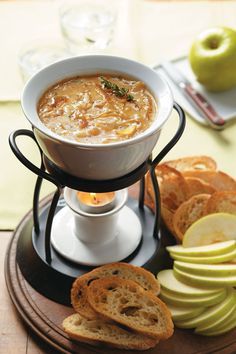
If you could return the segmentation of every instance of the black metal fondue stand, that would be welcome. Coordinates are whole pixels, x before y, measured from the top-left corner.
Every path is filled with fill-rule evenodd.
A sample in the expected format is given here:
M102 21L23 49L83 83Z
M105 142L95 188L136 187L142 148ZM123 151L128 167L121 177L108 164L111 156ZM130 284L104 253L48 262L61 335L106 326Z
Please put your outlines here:
M11 134L9 140L11 148L16 157L29 169L33 172L38 175L34 191L33 206L33 218L32 223L25 225L18 240L16 258L17 262L24 277L32 287L45 296L57 302L68 305L70 304L70 292L71 286L75 278L80 275L89 271L92 267L70 261L57 252L52 246L51 241L51 233L54 216L57 213L65 206L65 201L61 195L64 187L68 187L75 190L94 193L117 191L130 186L139 181L139 201L129 197L127 201L127 206L133 210L139 219L142 227L142 237L137 247L129 256L122 260L123 261L146 268L155 273L161 268L160 259L158 259L158 253L161 247L160 232L160 198L158 184L155 172L155 167L178 141L184 131L185 123L185 116L183 110L175 102L174 107L178 114L179 122L177 131L173 137L153 161L149 158L140 166L130 173L121 177L115 179L102 181L98 180L86 180L70 175L63 171L45 156L39 146L42 161L40 169L32 163L22 154L17 145L16 140L17 136L27 136L33 139L37 143L33 132L28 130L17 130ZM144 199L145 181L144 177L147 171L150 171L155 197L155 213L151 212L144 204ZM39 198L41 186L43 179L50 181L56 186L56 190L51 200L40 209ZM65 229L65 238L67 237Z

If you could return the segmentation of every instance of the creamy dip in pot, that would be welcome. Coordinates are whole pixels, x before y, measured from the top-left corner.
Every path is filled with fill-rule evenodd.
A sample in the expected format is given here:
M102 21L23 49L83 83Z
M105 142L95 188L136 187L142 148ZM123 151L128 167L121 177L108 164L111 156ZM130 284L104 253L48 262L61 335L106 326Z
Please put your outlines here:
M55 133L65 138L83 143L92 144L103 144L116 142L129 139L139 134L147 129L153 122L157 108L155 100L143 82L130 78L118 76L104 75L95 75L91 76L75 77L61 81L48 89L41 97L38 104L38 113L39 117L45 126Z

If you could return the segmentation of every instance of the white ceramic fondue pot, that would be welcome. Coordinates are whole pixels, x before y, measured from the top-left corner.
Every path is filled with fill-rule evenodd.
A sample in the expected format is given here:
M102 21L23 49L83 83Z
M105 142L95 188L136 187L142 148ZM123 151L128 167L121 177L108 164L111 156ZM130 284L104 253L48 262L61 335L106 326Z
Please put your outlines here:
M102 55L89 55L69 58L55 63L43 69L33 76L27 83L23 91L22 100L22 107L25 115L33 127L34 134L38 143L46 157L62 170L76 177L93 180L107 180L117 178L125 175L133 171L144 163L151 153L158 140L161 130L171 113L173 106L173 99L172 94L166 82L153 70L149 67L138 62L124 58L114 56ZM40 120L37 111L37 105L39 100L42 95L48 88L61 80L75 76L93 75L94 74L118 74L133 77L144 82L152 94L157 103L157 110L155 118L153 122L149 128L133 138L123 141L105 144L87 144L70 140L56 134L47 128Z

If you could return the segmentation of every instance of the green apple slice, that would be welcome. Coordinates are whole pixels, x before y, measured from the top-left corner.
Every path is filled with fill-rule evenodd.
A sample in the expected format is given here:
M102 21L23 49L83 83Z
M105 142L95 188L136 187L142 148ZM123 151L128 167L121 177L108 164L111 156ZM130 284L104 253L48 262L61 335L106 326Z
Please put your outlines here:
M228 286L236 286L236 276L227 276L222 277L210 276L202 276L188 273L178 269L174 266L174 274L177 279L191 286L214 287L219 286L217 287Z
M224 289L222 287L210 288L204 288L196 286L193 286L187 285L178 280L174 275L174 273L172 269L166 269L168 270L163 270L158 273L157 277L160 283L162 289L166 290L173 294L179 295L179 296L191 298L212 295L220 292Z
M231 318L231 315L234 313L236 306L235 304L226 314L222 315L222 317L217 319L217 320L214 325L210 325L210 326L205 325L204 327L202 326L197 327L194 331L194 332L198 334L202 334L211 333L217 331L222 328L222 324L224 325L228 318Z
M183 247L191 247L208 245L219 242L236 239L236 215L231 214L227 213L214 213L201 218L195 222L189 227L184 235L183 240Z
M235 293L233 289L229 289L226 297L223 302L217 304L205 310L203 313L196 317L185 321L176 322L175 325L180 328L193 328L203 326L203 328L212 325L220 319L227 313L232 309L234 308L235 304Z
M236 307L234 310L228 318L228 319L221 324L221 326L218 326L216 329L212 330L203 331L200 333L199 334L207 336L216 336L224 334L228 332L236 327Z
M179 261L174 261L174 267L185 272L187 272L196 275L204 276L221 277L236 276L236 264L201 264L187 263Z
M181 245L169 246L165 248L171 253L171 254L191 257L192 256L201 257L214 256L224 254L231 251L235 250L236 246L236 240L228 240L230 241L220 242L208 245L193 247L184 247Z
M225 262L234 261L234 260L236 256L236 247L235 249L229 252L222 254L213 256L199 257L198 256L192 257L185 256L179 255L172 253L170 253L170 255L173 259L189 263L193 263L210 264L216 264Z
M221 315L214 318L214 320L211 319L208 323L203 324L199 326L198 325L194 332L201 334L201 332L213 331L216 330L221 327L221 325L225 323L234 311L236 307L236 300L235 293L234 295L230 302L228 307L224 309L226 310L224 311L222 311Z
M170 310L172 318L173 321L177 321L186 320L197 316L204 312L205 308L203 307L181 307L169 304L168 305L168 309Z
M194 307L203 307L212 306L222 301L226 296L227 292L224 288L221 292L214 294L202 297L194 298L189 298L183 297L179 295L173 294L167 291L168 290L161 289L160 296L160 297L165 303L177 306Z

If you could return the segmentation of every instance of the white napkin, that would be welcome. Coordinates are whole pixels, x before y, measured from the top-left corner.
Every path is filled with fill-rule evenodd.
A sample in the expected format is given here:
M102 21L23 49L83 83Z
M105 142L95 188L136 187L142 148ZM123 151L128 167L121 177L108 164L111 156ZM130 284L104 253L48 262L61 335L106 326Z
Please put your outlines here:
M236 118L236 88L228 91L217 93L212 93L208 91L201 85L197 82L191 69L187 57L182 57L171 62L176 66L176 67L192 84L196 89L199 92L208 100L219 114L227 121L231 120ZM183 94L179 88L169 77L161 67L162 66L156 66L156 69L160 74L168 83L173 93L175 99L190 116L199 122L203 124L207 124L207 123L200 113L188 100Z

